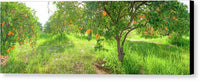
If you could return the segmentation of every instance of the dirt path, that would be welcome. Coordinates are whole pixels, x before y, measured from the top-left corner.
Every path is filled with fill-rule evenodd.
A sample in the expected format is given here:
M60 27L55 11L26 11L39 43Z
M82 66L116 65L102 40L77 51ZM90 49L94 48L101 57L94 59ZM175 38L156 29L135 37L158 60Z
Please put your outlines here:
M96 74L109 74L104 71L100 69L95 66Z

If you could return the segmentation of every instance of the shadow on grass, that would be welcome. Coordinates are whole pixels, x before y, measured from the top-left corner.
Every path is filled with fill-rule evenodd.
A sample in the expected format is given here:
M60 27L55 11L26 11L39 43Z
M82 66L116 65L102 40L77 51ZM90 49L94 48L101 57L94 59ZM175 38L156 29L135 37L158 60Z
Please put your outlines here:
M174 39L170 40L171 44L179 46L182 46L186 48L188 47L189 49L190 44L190 40L184 38L180 38L178 39Z
M182 53L180 52L184 52L184 49L182 49L176 46L172 45L167 45L161 44L151 43L140 41L126 41L126 45L125 48L129 49L125 51L127 51L130 50L134 52L136 52L141 55L144 56L151 56L153 55L159 58L167 59L169 57L175 57L177 59L181 59L177 56L180 56L178 55Z
M49 40L48 38L44 43L39 46L38 46L37 50L40 50L38 52L42 54L45 53L61 53L65 51L66 49L67 47L67 49L75 47L74 46L74 45L73 41L71 41L64 35L61 37L60 35L56 35L54 36L49 36Z

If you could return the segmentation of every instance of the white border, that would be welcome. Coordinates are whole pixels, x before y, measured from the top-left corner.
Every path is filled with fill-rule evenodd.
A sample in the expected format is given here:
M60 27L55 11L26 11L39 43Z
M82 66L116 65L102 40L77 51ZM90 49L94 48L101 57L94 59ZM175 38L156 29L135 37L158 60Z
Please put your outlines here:
M45 81L43 80L54 81L56 80L61 81L72 81L70 80L81 81L85 80L94 81L119 81L123 80L128 81L156 81L154 80L163 81L178 81L176 80L185 81L199 81L200 79L200 75L199 77L200 72L199 67L200 69L200 61L199 57L200 51L200 42L199 44L200 38L200 25L199 20L200 22L200 15L199 17L200 11L200 0L195 0L194 10L195 12L194 18L195 16L194 34L195 32L194 39L195 39L194 41L195 45L194 50L195 56L194 54L195 61L194 66L195 64L195 75L102 75L92 74L94 75L86 74L49 74L0 74L0 81ZM28 1L26 0L0 0L1 1ZM56 0L59 1L78 1L76 0ZM40 0L27 0L30 1L42 1ZM45 1L56 1L54 0L42 0ZM107 0L105 1L109 1L111 0ZM90 1L92 0L87 0ZM104 1L106 0L101 0Z

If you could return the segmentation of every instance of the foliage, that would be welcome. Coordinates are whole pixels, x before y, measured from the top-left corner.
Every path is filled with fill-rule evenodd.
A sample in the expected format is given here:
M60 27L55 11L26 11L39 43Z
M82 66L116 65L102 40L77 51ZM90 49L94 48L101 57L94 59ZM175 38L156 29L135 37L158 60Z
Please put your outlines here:
M110 1L107 1L103 2L86 2L86 12L89 22L95 23L91 28L94 32L95 30L97 31L92 33L97 34L99 34L105 37L106 39L115 38L117 42L118 50L119 60L122 61L125 54L124 52L123 54L123 47L126 40L127 36L131 31L135 30L140 34L147 38L167 36L170 38L175 38L182 37L182 35L187 34L187 31L189 31L189 14L187 10L187 6L186 6L182 3L175 1L155 1L157 2L145 1L140 2L138 1L114 1L116 2Z
M83 12L82 8L77 6L79 4L76 2L66 2L62 1L64 2L54 2L55 6L56 4L57 10L51 17L50 17L48 22L45 25L45 31L49 33L53 33L54 34L58 32L62 35L64 31L65 32L77 32L83 30L85 30L81 24L85 23L82 20L82 14L83 16L82 12Z
M29 43L31 47L33 47L35 43L38 33L39 28L37 24L38 20L39 19L35 16L35 12L36 11L32 10L23 3L11 2L1 2L1 6L0 4L1 10L1 45L1 51L2 55L7 55L11 51L14 49L15 49L15 45L17 42L21 45L26 44L24 43Z

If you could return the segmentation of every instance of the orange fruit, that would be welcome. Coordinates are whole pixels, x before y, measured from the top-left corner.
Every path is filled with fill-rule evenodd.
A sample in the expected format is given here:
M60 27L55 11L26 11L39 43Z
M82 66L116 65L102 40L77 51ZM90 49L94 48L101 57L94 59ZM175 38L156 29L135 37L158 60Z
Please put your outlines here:
M138 21L134 21L134 24L138 23L136 22Z
M80 28L81 31L83 28Z
M64 4L66 2L62 1L61 4Z
M82 6L78 7L81 8L81 7Z
M20 42L20 46L21 45L24 43Z
M4 26L5 22L4 20L2 23L2 28Z
M15 30L15 28L12 29Z
M105 16L107 15L106 11L103 11L102 15L103 13L103 16Z
M25 42L28 43L28 41Z
M176 19L174 15L173 18L174 19Z
M96 34L95 38L98 39L100 38L100 34Z
M0 58L4 58L3 57L0 53Z
M9 53L9 49L8 48L7 53Z
M13 35L14 35L14 33L10 33Z
M143 15L142 18L145 18L145 15Z
M34 52L36 52L35 48L33 51Z
M178 19L175 19L175 21L178 21Z
M30 43L30 47L32 44L33 43Z
M14 46L10 48L12 49L11 50L15 48L15 46Z
M19 36L16 38L19 39Z
M13 10L11 10L10 13L13 13Z
M27 17L27 14L23 15L26 17Z
M70 23L72 23L72 20L70 20Z
M14 35L14 32L13 34L10 30L8 34L8 35L12 35L10 34Z
M35 26L31 26L32 30L34 27Z
M89 35L91 33L91 29L88 29L87 32Z
M168 30L167 26L166 28L165 26L165 30Z
M170 34L168 37L171 38Z
M152 32L154 29L152 26L151 28Z
M171 13L175 11L171 10Z
M66 21L65 19L64 23L68 22Z
M15 47L16 46L11 47L14 49Z

